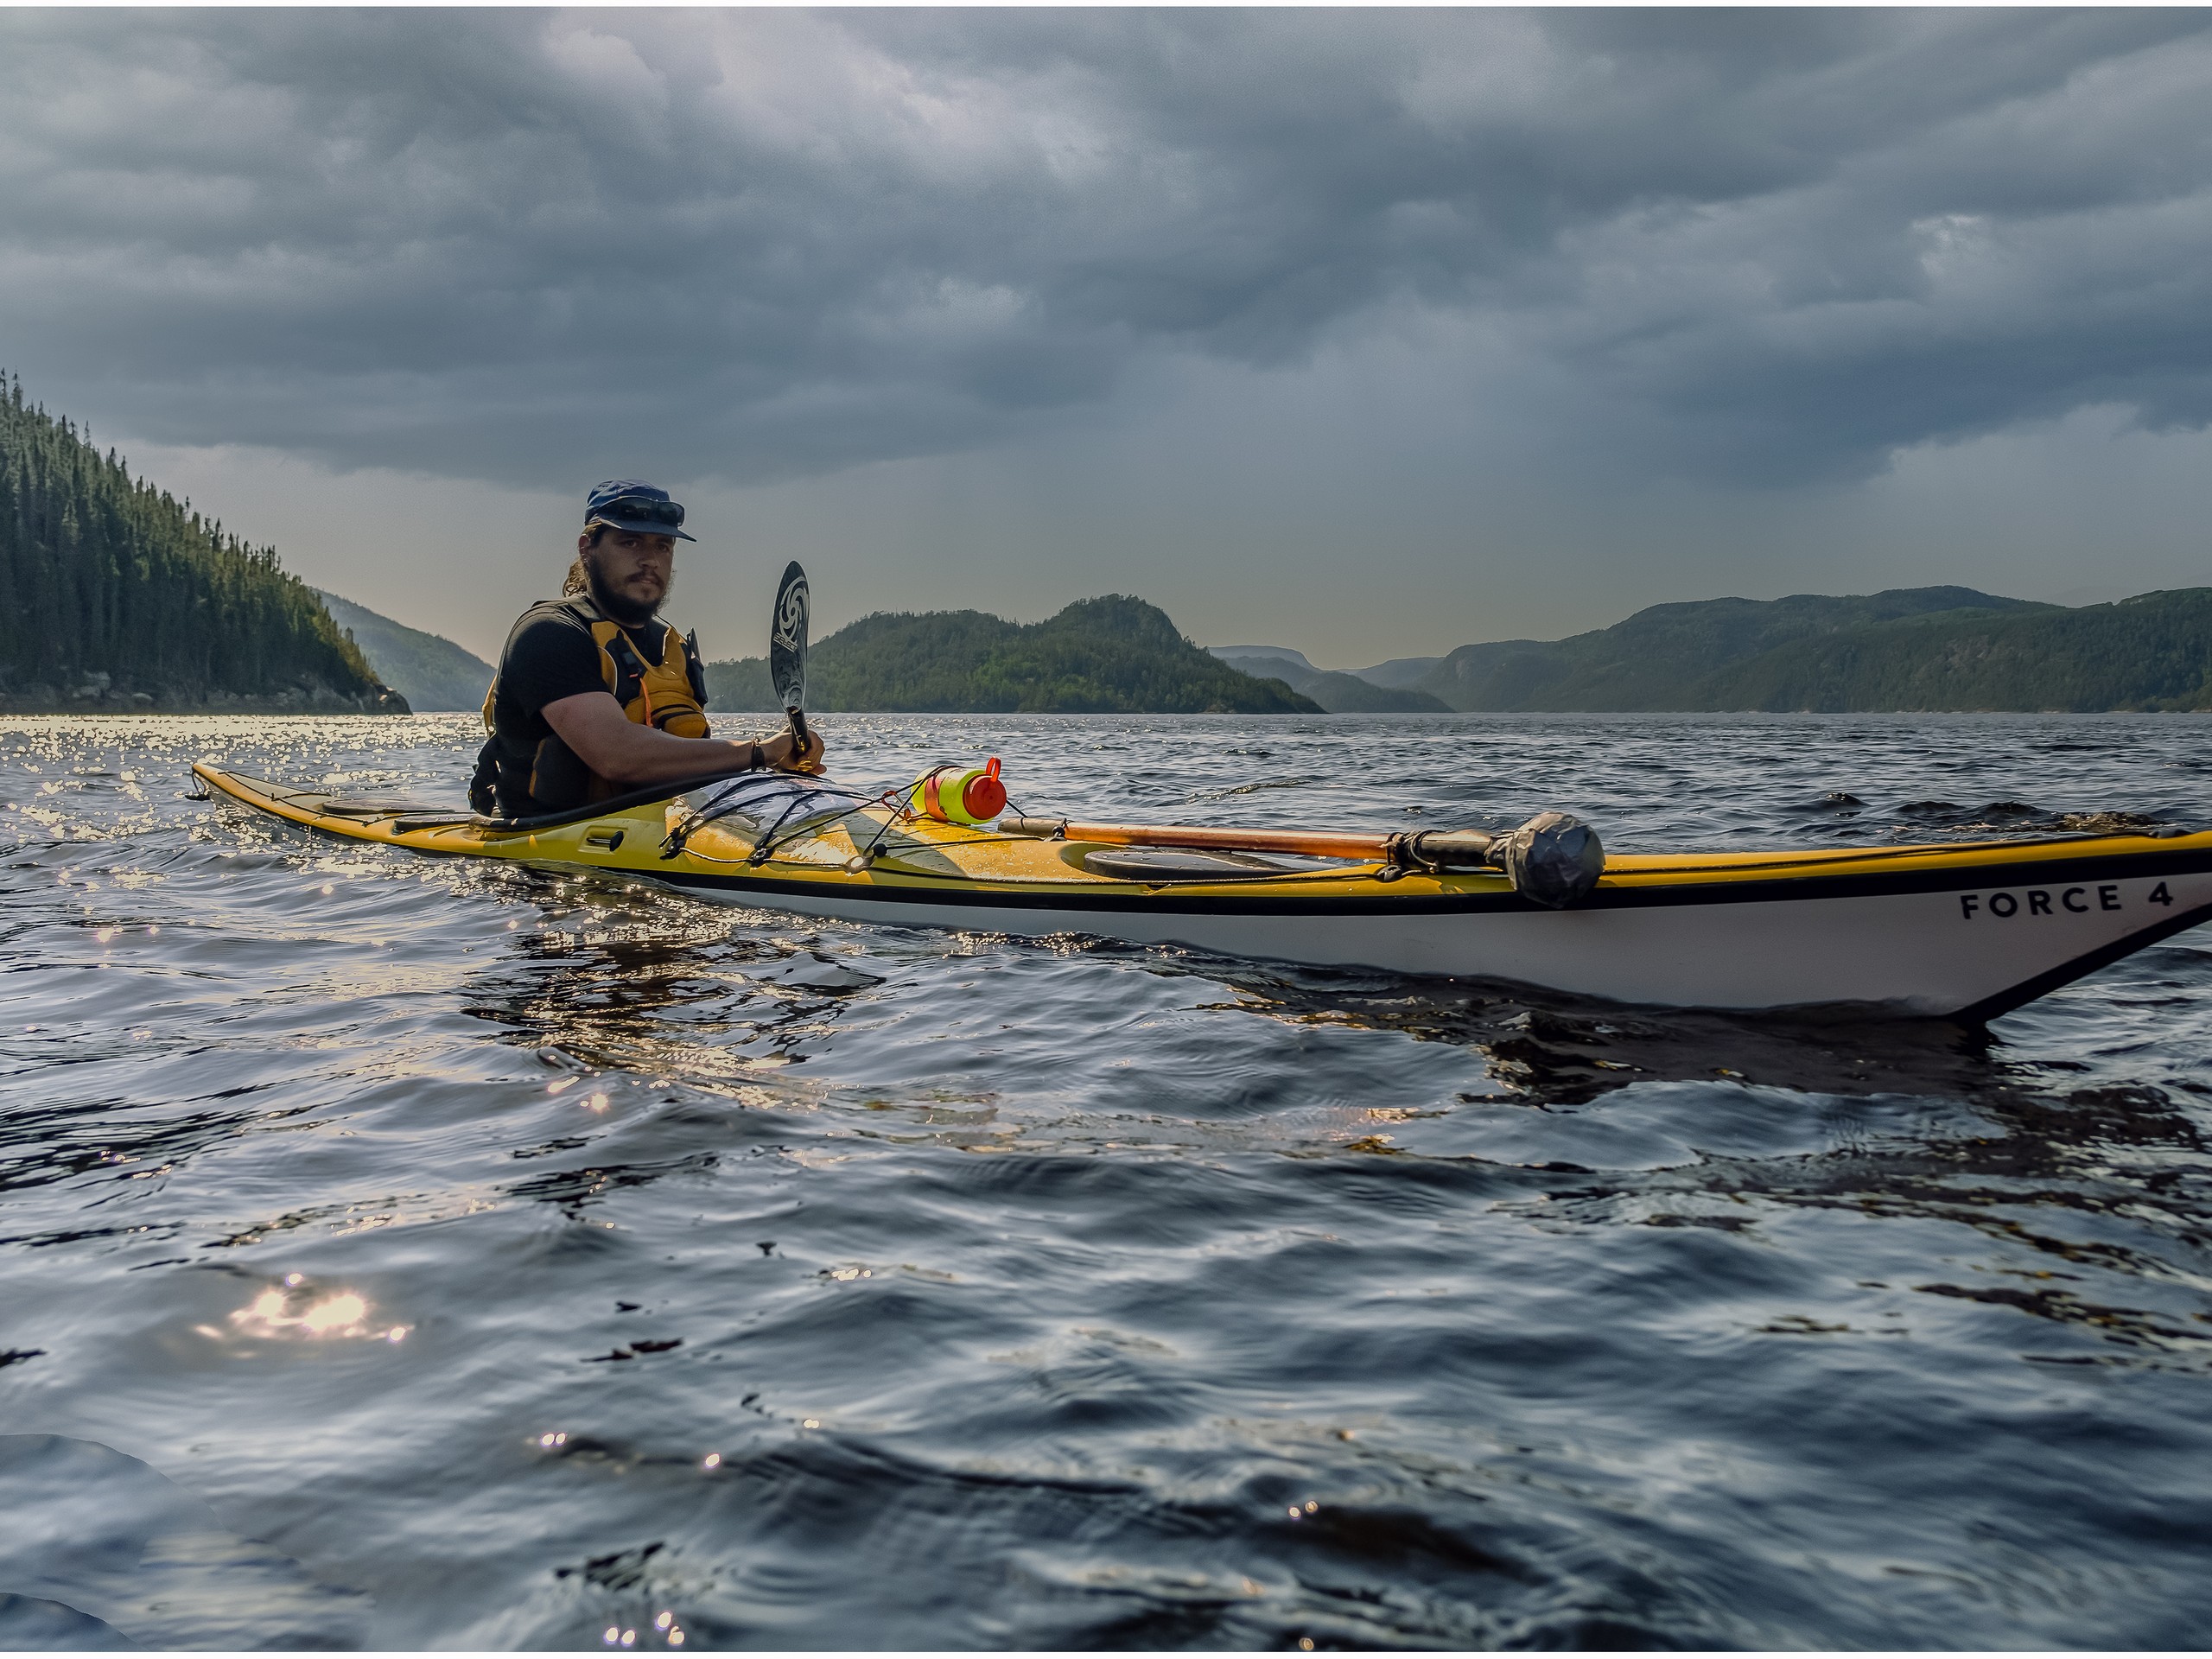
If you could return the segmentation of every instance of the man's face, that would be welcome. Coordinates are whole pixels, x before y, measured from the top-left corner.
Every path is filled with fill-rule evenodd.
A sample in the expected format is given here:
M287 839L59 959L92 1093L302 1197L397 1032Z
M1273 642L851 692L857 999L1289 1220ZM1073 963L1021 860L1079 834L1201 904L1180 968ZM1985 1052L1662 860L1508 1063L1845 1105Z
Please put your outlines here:
M646 617L655 613L671 589L675 540L671 535L641 533L607 528L594 545L588 534L580 539L579 550L603 594Z

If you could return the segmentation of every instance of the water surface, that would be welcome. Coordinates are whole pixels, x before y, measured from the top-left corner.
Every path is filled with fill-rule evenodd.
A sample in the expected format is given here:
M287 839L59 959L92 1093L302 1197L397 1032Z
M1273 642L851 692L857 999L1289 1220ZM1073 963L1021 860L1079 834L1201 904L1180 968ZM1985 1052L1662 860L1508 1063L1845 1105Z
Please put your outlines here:
M1306 972L1073 938L1044 943L800 919L601 878L434 859L315 837L186 797L188 762L454 798L474 743L463 717L405 720L12 720L0 732L0 1642L222 1646L2198 1646L2211 1618L2212 948L2188 932L1977 1033L1914 1023L1813 1026L1585 1004L1492 986ZM998 753L1024 809L1217 823L1504 826L1546 806L1580 812L1623 851L1826 844L2054 827L2106 814L2212 824L2203 722L2186 717L830 718L844 779L887 784L935 762Z

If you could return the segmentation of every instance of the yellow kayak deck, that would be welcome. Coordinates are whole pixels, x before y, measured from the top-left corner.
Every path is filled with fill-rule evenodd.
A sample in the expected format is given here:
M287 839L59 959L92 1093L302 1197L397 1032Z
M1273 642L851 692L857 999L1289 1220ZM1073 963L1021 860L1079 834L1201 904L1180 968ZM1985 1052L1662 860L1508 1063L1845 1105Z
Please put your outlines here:
M1381 861L1201 880L1150 881L1091 872L1084 861L1100 844L997 835L991 830L901 817L879 803L856 807L841 817L790 836L773 835L768 855L756 860L753 837L725 819L707 823L685 836L671 855L665 843L691 812L679 798L620 805L543 828L512 827L452 810L352 799L336 791L287 785L201 764L193 770L213 791L280 819L340 836L436 855L508 859L630 873L683 884L815 887L849 893L942 892L949 883L977 894L1019 893L1026 903L1050 902L1042 887L1078 900L1173 892L1179 898L1240 900L1363 896L1408 905L1449 897L1516 900L1502 872L1388 872ZM2094 835L1790 851L1609 854L1592 903L1602 906L1608 896L1685 890L1866 878L1890 884L1988 887L2056 860L2070 868L2154 860L2159 867L2202 868L2212 857L2212 831L2189 835ZM874 852L865 867L850 868L864 846Z

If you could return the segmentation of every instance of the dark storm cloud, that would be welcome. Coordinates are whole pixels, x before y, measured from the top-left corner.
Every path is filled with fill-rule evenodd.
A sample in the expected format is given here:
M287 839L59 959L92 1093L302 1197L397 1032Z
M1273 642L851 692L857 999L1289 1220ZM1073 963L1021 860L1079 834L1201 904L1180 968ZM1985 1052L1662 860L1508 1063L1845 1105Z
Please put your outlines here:
M1168 352L1281 365L1413 314L1463 319L1485 352L1437 365L1622 474L1675 471L1773 482L1866 472L1896 447L2117 402L2156 425L2212 420L2212 23L2191 12L929 12L13 13L0 22L0 359L129 417L150 439L269 444L334 461L564 485L628 435L672 471L757 480L976 446L1106 397L1132 360Z

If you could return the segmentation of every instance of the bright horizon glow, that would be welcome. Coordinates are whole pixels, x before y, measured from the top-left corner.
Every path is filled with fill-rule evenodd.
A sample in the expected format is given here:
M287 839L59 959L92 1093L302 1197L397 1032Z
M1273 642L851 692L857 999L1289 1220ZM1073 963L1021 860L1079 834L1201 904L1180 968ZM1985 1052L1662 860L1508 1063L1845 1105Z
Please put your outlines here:
M1434 592L1449 571L1419 573L1417 594L1401 601L1318 558L1307 575L1337 602L1316 616L1304 594L1255 591L1235 575L1151 562L1090 587L1060 563L1036 565L944 545L925 562L903 566L856 527L849 538L804 541L809 520L893 517L900 496L832 501L836 480L809 488L804 499L705 485L675 487L702 532L719 517L784 531L732 556L715 543L678 550L678 585L666 612L698 629L710 658L761 655L774 577L790 556L807 563L815 592L817 640L870 611L982 609L1020 621L1040 620L1077 600L1126 590L1158 605L1203 645L1271 645L1301 650L1318 667L1351 670L1489 639L1558 637L1611 625L1648 605L1729 596L1758 599L1951 584L2054 604L2096 604L2163 588L2212 585L2212 561L2191 513L2212 473L2212 434L2132 429L2114 410L2087 410L2063 421L1955 445L1904 451L1879 477L1816 499L1718 499L1675 489L1630 507L1667 517L1666 558L1624 573L1614 545L1556 545L1530 569L1490 578L1477 593ZM274 452L130 446L131 466L256 540L274 541L287 571L412 627L441 634L493 662L512 619L532 600L552 594L570 556L579 508L555 495L377 471L341 474ZM488 530L446 531L433 515L391 547L372 504L397 497L485 512ZM2106 522L2141 524L2131 558L2088 562L2080 556ZM1699 527L1717 542L1789 544L1787 554L1738 556L1696 546Z

